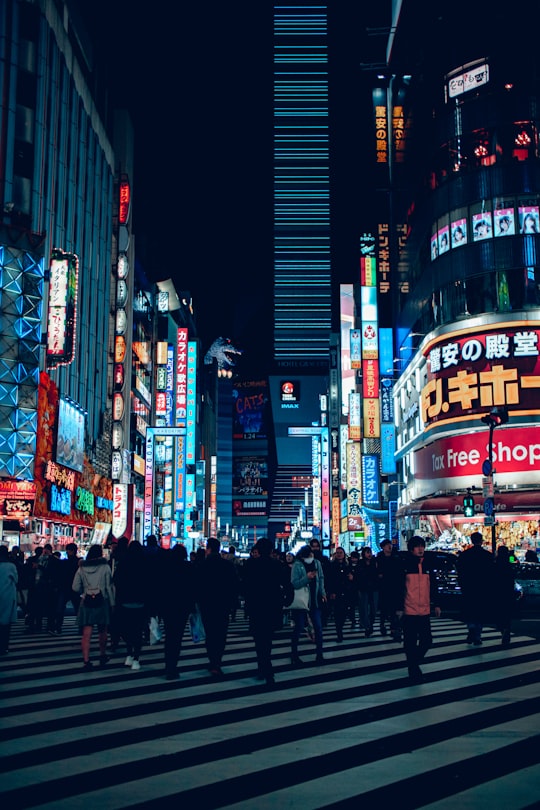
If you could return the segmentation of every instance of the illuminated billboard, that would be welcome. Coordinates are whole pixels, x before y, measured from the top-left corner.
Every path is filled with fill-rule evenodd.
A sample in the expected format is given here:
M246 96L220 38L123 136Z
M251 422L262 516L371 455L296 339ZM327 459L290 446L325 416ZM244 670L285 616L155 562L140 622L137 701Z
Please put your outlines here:
M238 382L233 389L233 439L249 440L266 438L267 434L266 417L268 402L268 387L265 380L257 381Z
M83 472L84 450L85 416L85 412L74 402L61 397L58 408L58 430L56 448L56 462L79 472Z
M52 369L62 365L69 365L74 360L76 334L78 275L78 258L75 254L67 253L57 249L52 252L49 273L49 291L46 364L48 368Z
M421 391L421 411L422 419L427 428L461 420L474 415L479 415L496 406L507 406L510 412L537 416L540 412L540 323L525 321L511 321L447 333L429 342L424 352L427 359L427 383Z

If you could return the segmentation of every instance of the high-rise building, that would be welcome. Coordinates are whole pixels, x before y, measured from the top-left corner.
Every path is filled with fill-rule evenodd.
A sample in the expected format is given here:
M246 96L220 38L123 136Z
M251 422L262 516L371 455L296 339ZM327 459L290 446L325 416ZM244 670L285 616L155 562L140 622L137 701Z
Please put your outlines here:
M118 211L115 160L110 112L98 91L98 71L83 31L76 26L67 6L58 2L21 3L8 0L0 5L0 79L2 87L0 106L0 357L0 476L2 487L0 518L22 520L31 515L43 517L33 534L35 543L43 536L71 539L85 536L97 521L111 523L110 495L112 365L110 335L114 333L112 256L114 236L114 216ZM15 510L18 490L26 507Z
M475 530L483 531L486 542L506 544L522 554L528 546L539 546L540 475L538 471L540 402L540 119L540 64L534 31L526 14L510 13L506 3L494 1L486 12L465 2L425 4L412 0L395 3L387 50L387 71L373 72L374 158L379 169L379 223L384 223L390 244L385 245L385 269L395 311L394 361L398 372L394 390L398 470L396 490L401 492L397 519L400 530L441 536L457 548ZM378 267L383 267L380 247Z
M331 319L330 213L328 75L328 26L326 4L296 3L275 5L274 17L274 356L277 361L298 361L315 360L327 362Z
M320 482L319 466L323 445L327 445L327 426L322 424L321 399L326 394L332 314L332 287L330 251L329 115L328 102L328 17L326 3L301 2L276 4L274 10L274 366L269 382L275 438L274 474L269 519L269 534L285 535L293 524L306 529L314 524L324 541L328 541L328 508L325 512L324 523L316 518L319 512L316 478Z

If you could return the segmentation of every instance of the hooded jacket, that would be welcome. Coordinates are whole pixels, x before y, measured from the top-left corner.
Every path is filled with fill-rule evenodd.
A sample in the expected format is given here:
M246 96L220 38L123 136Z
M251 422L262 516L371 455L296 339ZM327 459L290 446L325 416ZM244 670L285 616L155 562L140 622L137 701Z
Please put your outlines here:
M72 590L79 594L83 594L88 590L95 591L100 590L104 597L108 602L111 607L115 605L115 593L112 578L111 570L107 560L103 558L94 559L81 561L73 580Z

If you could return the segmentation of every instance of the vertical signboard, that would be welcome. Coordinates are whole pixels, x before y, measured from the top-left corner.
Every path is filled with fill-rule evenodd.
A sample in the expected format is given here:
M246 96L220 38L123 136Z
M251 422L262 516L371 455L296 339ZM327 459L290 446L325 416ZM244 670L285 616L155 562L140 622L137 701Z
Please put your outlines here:
M176 364L176 426L185 426L187 415L187 361L188 339L188 329L183 327L177 329Z
M145 470L144 503L144 538L153 533L153 476L154 454L154 430L148 429L146 435Z
M330 532L330 460L331 458L328 428L321 428L321 494L322 516L321 536L324 543L329 543L331 535Z
M364 454L362 457L362 500L364 505L373 507L378 505L380 500L380 485L379 460L377 456Z
M68 365L74 360L76 337L78 274L78 258L75 254L67 253L57 249L52 251L49 273L49 295L46 362L49 369L54 369L61 365Z

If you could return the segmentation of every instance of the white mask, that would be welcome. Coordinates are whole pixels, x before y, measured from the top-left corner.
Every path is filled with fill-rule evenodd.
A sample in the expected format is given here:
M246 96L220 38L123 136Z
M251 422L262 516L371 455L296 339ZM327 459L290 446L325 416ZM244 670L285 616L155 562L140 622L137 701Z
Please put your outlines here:
M304 562L308 563L308 564L313 562L314 560L314 556L304 557Z

